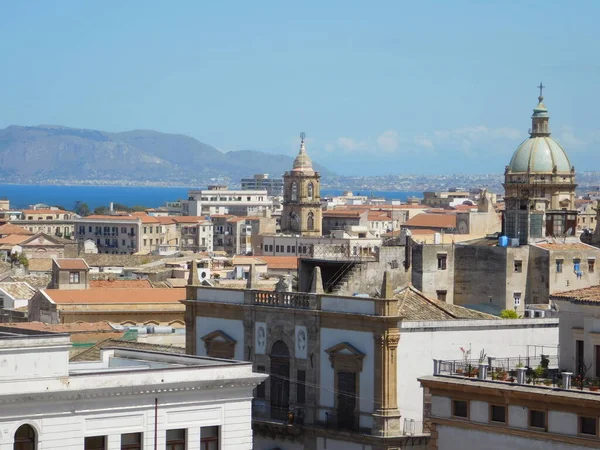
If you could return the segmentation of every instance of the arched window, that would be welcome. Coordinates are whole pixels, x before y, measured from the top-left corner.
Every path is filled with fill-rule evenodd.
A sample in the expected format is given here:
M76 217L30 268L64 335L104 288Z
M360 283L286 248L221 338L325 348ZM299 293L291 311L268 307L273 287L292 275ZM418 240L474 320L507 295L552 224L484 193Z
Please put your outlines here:
M313 212L311 212L308 214L307 223L307 229L311 231L314 230L314 216Z
M308 191L308 199L311 199L312 201L314 194L314 187L313 183L309 183L308 186L307 193Z
M278 419L285 419L289 410L289 404L290 384L289 380L290 374L290 353L286 344L282 341L276 341L272 347L270 355L271 365L270 372L271 396L270 400L271 406L271 417Z
M24 424L17 429L15 433L14 440L14 450L36 450L36 434L34 428L27 424Z
M291 186L291 201L293 202L297 202L298 200L298 187L296 182L293 182Z

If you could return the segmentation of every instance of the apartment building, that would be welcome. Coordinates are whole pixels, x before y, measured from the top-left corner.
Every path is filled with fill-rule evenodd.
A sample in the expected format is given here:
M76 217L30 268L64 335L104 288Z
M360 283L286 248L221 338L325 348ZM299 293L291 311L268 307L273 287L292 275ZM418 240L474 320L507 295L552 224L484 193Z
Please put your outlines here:
M175 222L180 241L180 250L198 252L213 252L213 223L204 216L176 216L171 218Z
M133 449L252 450L251 407L252 389L264 379L264 375L253 373L251 363L191 356L161 351L135 349L118 343L99 349L98 359L73 362L69 360L70 334L0 326L0 352L3 356L3 368L0 372L0 449L5 450L62 450L66 449L101 450Z
M196 216L208 216L214 214L228 214L244 216L261 215L264 211L273 209L273 202L270 198L266 189L254 190L230 190L225 186L210 186L205 190L190 190L188 193L188 199L181 202L183 215Z
M4 220L27 229L33 233L42 232L51 235L68 239L73 239L75 223L74 221L75 215L73 212L61 210L56 208L45 208L43 209L29 209L17 211L3 211L0 215L4 215Z
M251 178L245 178L241 179L241 188L246 191L251 190L266 190L268 195L272 197L279 197L283 196L283 189L284 185L283 178L269 178L269 174L256 174Z
M82 218L75 219L75 239L83 245L84 241L91 240L97 245L98 253L113 254L133 254L140 251L142 244L141 238L142 224L142 218L137 216L129 215L93 215ZM149 241L145 242L148 246Z

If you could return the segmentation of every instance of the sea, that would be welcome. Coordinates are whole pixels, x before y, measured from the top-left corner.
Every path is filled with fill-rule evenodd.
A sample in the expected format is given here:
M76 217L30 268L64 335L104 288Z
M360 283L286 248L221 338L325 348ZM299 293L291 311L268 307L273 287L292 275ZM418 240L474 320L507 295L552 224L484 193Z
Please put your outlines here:
M51 206L60 206L72 211L75 201L83 201L92 209L101 206L108 206L110 202L119 203L130 207L138 205L149 207L157 207L162 206L168 201L175 201L187 198L187 193L190 188L182 187L108 186L34 185L0 184L0 198L7 198L10 202L11 208L25 208L35 204L41 203ZM422 197L422 192L354 190L354 195L367 195L390 200L405 200L410 197ZM321 196L331 196L340 195L348 190L334 189L321 189Z

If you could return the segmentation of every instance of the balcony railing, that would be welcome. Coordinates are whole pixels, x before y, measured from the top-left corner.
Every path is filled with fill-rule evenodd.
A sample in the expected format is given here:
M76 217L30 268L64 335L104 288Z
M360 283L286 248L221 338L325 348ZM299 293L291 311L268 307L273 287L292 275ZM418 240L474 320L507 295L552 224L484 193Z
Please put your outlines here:
M326 412L326 421L325 426L329 429L334 429L352 431L358 432L360 429L358 422L358 418L353 414L348 414L340 415L332 413Z
M252 292L252 303L256 305L273 306L288 308L307 309L311 308L309 295L301 293L277 292L261 291Z

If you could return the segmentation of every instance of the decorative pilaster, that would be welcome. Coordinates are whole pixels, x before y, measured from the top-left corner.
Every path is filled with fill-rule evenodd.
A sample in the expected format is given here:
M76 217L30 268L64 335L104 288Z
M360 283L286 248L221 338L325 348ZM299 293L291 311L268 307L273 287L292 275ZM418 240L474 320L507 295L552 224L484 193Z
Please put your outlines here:
M401 416L398 408L397 395L397 349L400 338L400 333L398 328L389 328L384 331L374 334L375 344L375 388L374 397L375 403L374 422L372 434L382 437L390 437L400 435L401 431L400 420Z

